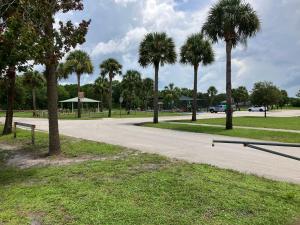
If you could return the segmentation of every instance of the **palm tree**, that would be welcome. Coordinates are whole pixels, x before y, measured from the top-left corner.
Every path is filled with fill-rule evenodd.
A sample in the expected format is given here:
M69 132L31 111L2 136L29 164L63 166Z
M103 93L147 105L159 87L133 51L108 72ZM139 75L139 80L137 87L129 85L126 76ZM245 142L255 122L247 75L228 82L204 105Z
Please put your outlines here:
M57 80L63 80L68 78L69 74L69 73L66 69L65 67L67 66L63 63L59 63L56 70L56 74Z
M75 50L69 54L64 65L64 68L67 74L76 73L77 77L77 83L78 103L78 118L81 118L81 103L79 94L80 92L80 83L81 75L86 74L92 74L93 72L93 66L91 60L89 56L86 52L79 50ZM60 74L59 72L60 66L58 69L58 74Z
M95 84L95 89L97 94L100 94L100 98L101 104L100 111L103 112L104 99L106 95L108 92L109 88L109 84L108 79L102 76L100 76L100 77L96 79Z
M198 107L197 106L197 101L198 69L201 62L204 65L211 64L214 60L214 53L212 49L211 45L209 41L204 39L203 35L199 33L190 36L182 47L181 50L181 58L180 62L184 64L191 64L194 68L194 81L193 100L192 121L196 121L197 120L196 116Z
M163 94L164 101L168 107L168 108L173 110L174 106L174 102L178 100L180 95L180 89L177 87L175 87L174 83L171 83L167 86L165 86L163 91L162 92L162 96Z
M100 65L101 73L101 74L104 78L107 74L109 78L109 110L108 117L111 117L112 103L112 82L113 78L117 75L121 75L122 73L122 65L116 60L112 58L110 58L106 60L102 62L102 64Z
M210 10L207 20L202 28L202 32L208 36L215 44L220 39L225 41L226 45L226 55L227 59L226 68L226 89L227 99L226 122L226 129L232 129L233 125L232 124L232 99L231 92L232 88L231 81L231 55L232 49L236 47L239 43L246 44L248 38L255 36L260 29L260 21L256 13L250 4L246 3L242 0L219 0L219 2L213 6Z
M145 37L141 43L139 49L139 63L142 67L146 67L150 65L153 65L155 69L155 73L154 96L154 115L153 122L158 124L158 77L159 67L167 63L170 64L175 64L177 57L175 49L175 45L172 38L168 37L166 33L148 33Z
M217 91L216 87L212 86L210 86L207 91L207 92L209 99L209 107L212 106L215 96L218 94L218 89Z
M124 76L121 84L122 86L122 94L124 97L127 103L128 114L130 114L130 111L132 107L133 102L137 99L141 91L142 86L142 82L141 75L138 71L134 70L128 70Z
M45 82L45 80L43 76L40 72L36 71L26 71L28 72L24 73L24 80L23 78L24 85L25 85L30 88L32 92L32 96L33 116L34 118L36 115L36 89L40 87L42 87Z
M149 99L153 98L153 96L154 84L153 79L149 78L146 78L142 80L141 99L142 98L144 105L146 111L148 108L148 103Z

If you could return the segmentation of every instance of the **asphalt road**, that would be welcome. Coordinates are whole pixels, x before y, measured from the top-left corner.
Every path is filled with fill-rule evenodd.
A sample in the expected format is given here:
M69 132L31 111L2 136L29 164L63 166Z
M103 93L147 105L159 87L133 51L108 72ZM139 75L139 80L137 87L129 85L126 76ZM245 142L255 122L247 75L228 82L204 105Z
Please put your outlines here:
M223 144L217 144L213 149L212 144L212 139L241 140L247 139L236 138L214 135L176 131L136 126L137 123L152 121L152 118L134 118L132 119L112 119L90 120L60 120L59 124L60 128L60 133L68 136L119 145L139 150L145 152L160 154L169 157L196 163L204 163L224 168L236 170L241 172L254 174L276 180L287 181L295 183L300 183L300 162L290 159L246 148L241 145ZM15 121L31 123L36 124L39 130L48 131L48 121L45 119L15 118ZM269 147L270 149L294 155L300 158L300 148ZM268 116L300 116L300 110L292 111L270 112ZM213 114L205 113L198 116L200 118L224 117L226 114ZM264 116L261 113L235 112L235 116L245 116L249 115ZM189 115L182 117L168 117L160 118L160 121L191 118ZM4 122L4 118L0 118L0 122Z

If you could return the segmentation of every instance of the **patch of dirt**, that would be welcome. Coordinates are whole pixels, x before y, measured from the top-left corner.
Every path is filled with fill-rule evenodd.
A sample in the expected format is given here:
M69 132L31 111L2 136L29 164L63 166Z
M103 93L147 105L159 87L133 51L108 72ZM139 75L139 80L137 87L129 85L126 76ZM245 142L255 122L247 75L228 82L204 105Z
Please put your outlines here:
M56 157L57 158L41 157L34 156L30 154L22 153L18 152L18 153L14 155L8 159L6 165L16 167L23 169L29 168L32 167L41 167L53 165L54 166L60 166L67 165L89 161L97 161L112 160L116 160L124 157L121 155L114 156L110 157L88 156L82 156L74 158Z
M12 150L9 155L8 159L6 161L6 165L16 167L23 169L34 167L55 166L61 166L84 162L89 161L99 161L112 160L116 160L128 157L130 155L135 153L135 151L124 151L119 154L111 156L101 156L89 155L74 157L69 158L64 156L51 157L22 150L20 150L16 147L8 145L3 146L5 147L0 147L0 151L8 151L8 149Z
M20 148L20 146L12 145L1 143L0 144L0 152L2 150L6 151L10 151L19 150Z

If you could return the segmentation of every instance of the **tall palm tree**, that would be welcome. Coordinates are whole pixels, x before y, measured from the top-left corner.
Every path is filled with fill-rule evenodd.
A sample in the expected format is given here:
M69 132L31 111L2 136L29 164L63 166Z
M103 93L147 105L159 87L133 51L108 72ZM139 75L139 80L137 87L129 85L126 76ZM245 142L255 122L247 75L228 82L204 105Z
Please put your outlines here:
M109 90L109 83L108 79L102 76L100 76L100 77L96 79L95 84L95 90L97 94L100 94L100 98L101 104L100 111L103 112L104 101L105 95L106 97Z
M189 64L193 66L194 68L194 81L193 100L192 121L196 121L197 119L197 96L198 74L198 69L201 62L204 65L208 65L214 61L214 53L212 49L211 45L209 41L204 39L203 35L199 33L190 36L182 47L180 55L181 55L181 59L180 62L184 64Z
M232 49L236 47L239 43L246 44L248 38L255 36L260 29L260 21L256 13L249 3L247 3L242 0L219 0L219 2L213 6L210 10L207 20L202 28L202 32L208 36L213 42L217 42L220 39L225 41L226 45L226 55L227 59L226 66L226 89L227 99L226 122L226 129L232 129L233 125L232 124L232 96L231 92L232 88L231 79L231 55Z
M30 88L32 92L32 96L33 116L34 118L36 115L36 89L40 87L42 87L45 82L45 80L43 76L40 72L36 71L26 71L28 72L24 73L24 80L23 78L24 85Z
M89 56L86 52L79 50L75 50L69 54L64 65L67 74L75 73L77 76L77 83L78 103L78 118L81 118L81 100L79 95L80 91L80 86L81 75L86 74L92 74L93 72L93 66L91 60Z
M100 66L101 72L101 76L105 77L107 74L109 78L109 110L108 117L111 117L112 103L112 82L113 78L117 75L121 75L122 73L122 66L116 59L110 58L101 63Z
M141 91L142 86L142 82L141 75L138 71L134 70L128 70L124 76L121 84L122 86L122 94L124 97L127 103L128 114L130 114L130 111L132 107L133 102L137 99Z
M142 67L146 67L150 65L153 65L155 69L155 74L154 95L154 115L153 122L158 124L158 77L159 67L165 64L175 64L177 57L175 49L175 45L173 39L167 36L167 34L163 32L164 33L150 33L146 35L144 39L141 43L139 49L139 63Z
M214 99L218 92L219 91L215 88L217 87L211 86L210 86L207 91L207 92L209 99L209 106L212 106Z

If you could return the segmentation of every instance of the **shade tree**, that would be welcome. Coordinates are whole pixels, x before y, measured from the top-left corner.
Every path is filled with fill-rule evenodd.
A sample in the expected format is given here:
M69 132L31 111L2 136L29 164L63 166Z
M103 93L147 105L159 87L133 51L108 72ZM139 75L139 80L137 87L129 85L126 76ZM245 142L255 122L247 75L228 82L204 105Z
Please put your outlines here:
M59 133L58 122L58 109L57 102L58 104L57 81L57 69L59 62L63 57L63 56L78 45L85 42L85 36L87 32L90 21L83 20L76 25L74 25L71 20L66 22L60 21L56 21L55 16L60 13L67 13L71 11L83 10L83 4L82 0L27 0L27 6L26 10L33 23L32 27L37 36L35 40L35 63L40 64L45 66L45 70L44 74L46 78L47 88L48 113L49 127L49 155L55 155L61 153Z
M241 86L235 89L232 89L232 97L237 108L240 110L240 103L246 103L249 99L249 94L247 88L245 86Z
M267 108L269 108L274 105L278 104L280 99L281 93L279 89L271 82L263 81L265 82L259 82L255 83L253 89L252 88L251 100L252 104L265 107L265 117L267 117Z

